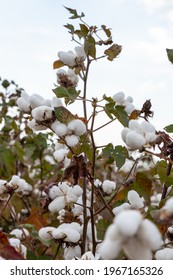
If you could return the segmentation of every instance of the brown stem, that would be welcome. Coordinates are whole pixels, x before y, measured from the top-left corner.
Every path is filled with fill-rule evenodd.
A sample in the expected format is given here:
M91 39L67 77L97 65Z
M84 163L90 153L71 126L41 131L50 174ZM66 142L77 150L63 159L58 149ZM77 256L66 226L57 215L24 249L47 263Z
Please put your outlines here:
M168 187L167 183L164 183L163 189L162 193L161 200L165 199L167 192L167 190L169 186ZM168 163L167 172L166 173L166 177L168 177L170 175L172 167L172 164L170 163Z

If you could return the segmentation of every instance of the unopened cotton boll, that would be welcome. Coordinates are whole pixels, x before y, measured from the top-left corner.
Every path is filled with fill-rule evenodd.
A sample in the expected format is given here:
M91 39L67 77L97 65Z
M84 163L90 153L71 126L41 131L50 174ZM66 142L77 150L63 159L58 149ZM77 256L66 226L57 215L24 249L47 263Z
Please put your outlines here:
M117 227L121 234L126 235L124 236L130 237L136 234L140 225L141 221L142 221L142 217L140 213L138 211L134 210L125 210L121 212L120 212L115 219L115 223Z
M55 133L57 136L61 137L67 134L67 126L65 124L61 123L60 124L57 120L51 124L51 128Z
M139 194L135 191L134 190L130 190L128 193L128 200L132 207L135 208L140 209L144 207L143 198L140 198Z
M132 150L136 150L141 148L145 145L146 141L144 137L136 132L137 131L131 131L127 133L126 138L126 142L127 146L129 146Z
M19 97L17 100L17 104L19 108L19 110L24 112L29 113L30 111L30 103L22 97Z
M73 67L74 66L75 66L76 55L75 55L73 51L70 51L66 52L60 51L59 53L58 51L58 56L59 58L65 65Z
M161 236L161 235L156 225L149 220L147 219L146 219L142 221L137 234L138 236L138 237L144 245L145 246L149 248L153 251L154 251L158 250L161 246L163 242Z
M86 131L86 126L81 120L77 119L73 120L68 123L68 129L74 133L75 135L79 136L83 135Z
M53 231L57 228L53 227L43 227L45 228L41 228L38 233L39 237L43 240L48 241L52 239L53 239L52 232L53 234Z
M131 238L123 245L123 247L124 251L127 256L132 260L151 260L152 258L152 254L151 250L147 247L146 247L135 237Z
M33 109L31 113L33 117L35 120L40 122L41 121L45 121L45 120L47 121L52 120L53 115L53 111L50 107L46 106L40 106L38 107L34 109Z
M47 129L47 127L43 125L39 125L35 120L36 119L31 119L33 120L28 120L27 124L29 128L33 130L34 131L41 131Z
M32 108L33 109L37 107L42 105L42 103L44 100L45 99L41 96L37 94L34 94L29 97L29 102Z
M67 146L72 147L76 146L78 144L79 140L77 136L75 135L67 135L65 138L65 140L67 144Z
M117 103L121 105L123 102L125 98L125 94L123 92L119 92L113 95L113 100Z
M162 249L156 252L155 256L156 260L173 260L173 249L171 248L166 248Z
M102 185L102 188L105 193L109 194L113 193L111 192L116 189L116 183L112 181L108 180L105 180Z

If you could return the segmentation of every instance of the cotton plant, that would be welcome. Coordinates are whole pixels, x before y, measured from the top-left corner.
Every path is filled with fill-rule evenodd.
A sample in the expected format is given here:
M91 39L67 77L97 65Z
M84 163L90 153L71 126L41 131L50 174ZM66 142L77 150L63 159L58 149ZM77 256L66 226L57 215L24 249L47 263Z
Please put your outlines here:
M10 233L10 235L12 235L16 237L17 239L22 240L28 237L29 237L30 234L28 230L24 228L18 229L20 228L15 228L17 229L13 229Z
M114 94L112 98L113 98L113 99L116 103L116 105L119 105L124 107L125 111L128 115L132 115L131 114L135 109L135 107L133 103L133 98L131 96L127 96L125 99L125 95L124 92L119 92L115 94Z
M157 133L156 135L156 130L154 126L152 124L145 120L140 123L138 120L130 120L129 123L128 127L125 127L122 131L121 133L122 139L131 150L136 150L141 149L143 146L152 145L150 146L154 145L158 137Z
M10 193L12 191L19 194L20 195L27 195L31 193L32 191L32 186L25 181L25 180L21 178L17 175L13 175L10 181L8 182L4 180L0 180L0 194L6 193Z
M105 237L99 251L102 259L116 259L122 250L128 258L133 260L138 259L151 260L154 252L161 248L162 243L163 243L160 232L154 223L147 219L143 219L143 218L139 211L135 210L123 210L115 217L113 222L108 228L106 232Z

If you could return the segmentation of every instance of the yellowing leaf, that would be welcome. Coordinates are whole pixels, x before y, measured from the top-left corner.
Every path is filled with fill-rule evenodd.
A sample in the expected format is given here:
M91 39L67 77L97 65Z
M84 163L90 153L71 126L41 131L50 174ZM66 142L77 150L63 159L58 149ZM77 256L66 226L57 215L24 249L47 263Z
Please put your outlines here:
M111 47L104 51L104 55L105 54L107 55L107 59L111 61L113 61L113 59L117 57L121 51L122 50L122 46L117 44L113 44Z
M63 67L64 65L64 63L60 60L56 60L53 64L53 69L57 69Z

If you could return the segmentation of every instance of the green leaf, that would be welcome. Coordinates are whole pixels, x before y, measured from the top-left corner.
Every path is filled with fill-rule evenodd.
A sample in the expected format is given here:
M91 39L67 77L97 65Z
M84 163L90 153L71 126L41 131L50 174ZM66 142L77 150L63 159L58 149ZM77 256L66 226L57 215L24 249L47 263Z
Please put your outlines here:
M141 197L143 196L145 200L145 201L150 202L150 198L152 189L153 188L152 181L148 178L146 174L142 172L138 172L136 175L136 181L132 184L131 189L132 189L138 192L138 193Z
M72 24L68 24L63 26L68 29L70 34L72 34L73 35L75 30L74 26Z
M5 80L2 81L1 85L6 89L10 86L10 82L9 81L5 79Z
M169 125L164 128L165 131L169 133L173 133L173 124Z
M107 158L109 160L106 162L111 163L113 163L115 161L118 168L119 169L123 166L125 162L128 157L128 152L126 148L122 146L119 145L114 147L113 146L110 142L102 151L103 155L103 157Z
M77 11L76 10L76 9L69 8L64 6L70 13L71 14L73 15L69 18L72 19L81 18L85 16L83 12L82 11L81 15L78 15Z
M112 97L107 97L104 93L103 98L103 99L110 103L114 104L115 106L115 102Z
M107 36L108 37L112 36L111 35L111 32L109 28L105 28L107 27L105 25L101 25L101 26L103 30Z
M172 170L169 176L166 176L167 172L168 165L167 164L164 160L159 161L156 165L156 171L159 176L159 178L161 182L167 184L165 185L169 186L173 185L173 172Z
M90 34L85 40L84 44L84 48L86 55L88 55L95 59L96 57L96 53L95 40Z
M54 109L57 120L61 122L62 123L66 124L70 122L71 120L75 119L75 117L69 110L62 106L58 106L60 107L55 107Z
M65 98L65 101L66 105L70 103L70 104L74 102L79 94L80 94L80 91L78 91L74 88L68 88L68 89L64 87L60 86L56 87L58 88L53 89L53 91L59 99L60 98Z
M167 55L169 60L173 65L173 49L166 49Z
M114 44L106 50L104 51L104 55L105 54L107 55L107 59L111 61L113 61L113 59L117 57L120 53L122 49L122 46L117 44Z
M1 170L5 177L6 176L12 175L13 172L15 172L15 159L13 154L11 150L12 149L7 148L3 145L1 145L0 148L0 169L3 169Z
M113 104L113 102L111 103L107 103L104 107L105 112L112 120L114 115L114 117L116 117L123 126L128 127L129 119L127 113L125 111L123 106L118 106L120 105L115 106L115 101Z

